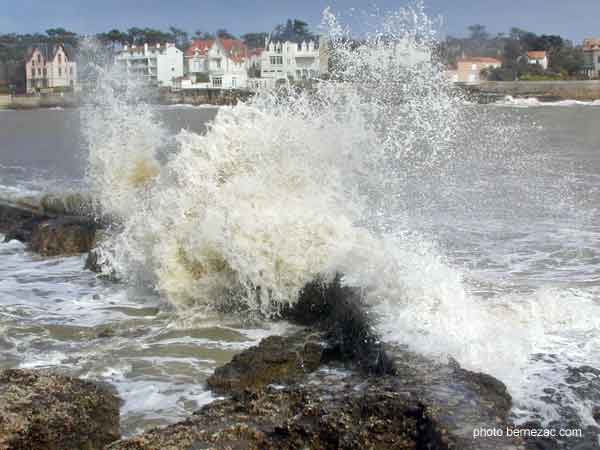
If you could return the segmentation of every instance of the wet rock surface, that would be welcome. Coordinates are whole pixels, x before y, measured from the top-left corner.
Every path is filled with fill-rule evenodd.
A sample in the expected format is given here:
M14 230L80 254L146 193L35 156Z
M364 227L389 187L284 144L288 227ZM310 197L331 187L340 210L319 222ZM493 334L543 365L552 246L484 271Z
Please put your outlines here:
M22 370L6 370L0 373L0 450L94 450L102 448L120 437L119 418L119 408L120 402L113 389L106 386L42 371Z
M29 248L34 251L44 256L62 256L75 255L88 252L95 246L96 239L95 238L97 227L93 220L74 216L67 216L56 219L52 219L44 221L38 224L34 228L29 241Z
M320 366L323 352L323 346L317 333L303 332L290 337L272 336L261 341L259 345L241 353L235 356L231 362L219 368L208 378L207 383L210 388L219 393L232 394L238 394L248 391L257 391L270 384L287 384L302 378L302 376L315 370Z
M306 375L301 382L284 386L270 385L261 390L236 393L232 398L215 402L203 408L186 421L111 445L109 450L139 450L162 449L166 450L203 449L362 449L444 449L449 447L424 408L412 395L396 390L394 377L381 377L367 381L363 376L338 367L330 366Z
M109 450L192 449L457 449L497 450L524 448L518 440L503 438L474 439L474 427L500 427L507 424L511 398L503 384L491 376L467 371L454 364L438 364L402 349L386 346L377 340L357 292L341 287L338 278L331 283L317 282L306 287L298 307L284 313L297 323L312 326L291 335L265 338L258 346L241 353L211 376L207 384L220 394L229 397L204 407L186 421L112 444Z
M44 256L64 256L75 255L88 252L95 246L98 225L91 215L91 210L88 206L84 197L75 194L67 197L47 196L40 199L23 199L15 201L0 200L0 232L5 233L5 241L17 240L27 244L29 249Z

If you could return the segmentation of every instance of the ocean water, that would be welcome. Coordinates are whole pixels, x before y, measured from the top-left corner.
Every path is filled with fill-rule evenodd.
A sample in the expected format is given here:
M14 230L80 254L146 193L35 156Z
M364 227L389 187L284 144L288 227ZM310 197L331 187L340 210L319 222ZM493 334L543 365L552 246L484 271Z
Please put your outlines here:
M294 302L301 287L316 276L343 272L345 283L362 288L377 329L385 340L436 359L454 358L466 368L489 373L506 383L514 401L513 419L593 425L592 409L600 397L598 378L600 338L600 261L598 209L600 202L600 108L572 101L549 105L508 99L496 105L471 105L446 83L437 63L407 66L394 60L397 39L426 50L434 40L433 24L419 12L403 10L380 19L379 26L359 48L345 46L345 29L330 12L324 16L347 83L322 83L316 95L262 93L249 104L223 108L157 107L142 102L138 85L119 87L119 74L102 70L95 105L78 111L0 112L0 184L3 195L27 195L48 190L89 189L119 224L99 249L123 281L111 284L82 271L82 258L38 259L13 242L0 245L0 320L3 367L54 367L114 383L125 400L123 422L126 433L179 419L211 398L201 384L217 365L266 334L280 332L289 326L275 320L280 305ZM244 314L218 314L230 302L246 304ZM572 375L584 366L583 377Z
M204 386L205 381L215 368L230 360L234 354L257 343L263 337L284 332L289 326L281 323L249 322L230 317L206 317L203 321L189 324L173 313L151 286L125 285L104 281L83 269L85 257L41 258L28 252L20 242L13 241L0 244L0 368L52 368L79 377L105 381L115 386L124 402L121 409L123 433L130 435L158 425L163 425L183 419L214 397ZM47 192L67 192L81 189L84 185L85 162L86 158L80 126L80 112L76 110L39 110L19 112L0 111L0 197L34 196ZM186 127L202 133L204 124L216 114L209 109L159 108L160 113L175 133ZM37 137L37 130L44 130L43 137Z

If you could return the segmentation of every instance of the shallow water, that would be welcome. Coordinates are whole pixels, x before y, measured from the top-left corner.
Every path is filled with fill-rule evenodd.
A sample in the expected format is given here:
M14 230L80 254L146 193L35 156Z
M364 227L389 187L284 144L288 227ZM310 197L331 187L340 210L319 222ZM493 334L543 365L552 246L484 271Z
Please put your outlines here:
M83 270L85 257L41 258L26 251L22 244L12 241L0 245L0 368L54 368L79 377L106 381L115 386L124 402L121 409L123 433L129 435L151 427L181 420L215 397L203 387L205 381L215 368L229 361L234 354L257 343L262 337L284 331L287 325L274 323L243 323L235 318L210 317L194 320L193 324L183 323L153 291L143 287L125 286L95 278L95 274ZM0 196L34 195L40 192L75 189L82 184L83 162L78 111L41 110L21 112L2 112L0 118ZM175 131L193 124L194 129L201 132L205 121L215 115L211 109L189 109L164 108L165 118ZM45 128L43 142L30 136L32 126Z
M527 128L515 155L457 157L443 169L444 179L406 178L404 195L387 214L410 231L399 238L415 244L407 264L415 271L404 275L410 302L379 305L380 330L388 341L411 344L412 348L428 355L453 356L468 368L489 372L504 381L515 399L515 417L523 420L532 416L548 421L559 417L563 408L573 408L585 424L591 424L591 396L583 398L565 381L569 368L587 364L600 368L600 228L597 209L600 202L600 109L574 104L562 107L505 104L501 106L472 106L473 114L484 114L500 123L518 123ZM41 259L27 253L19 243L0 244L0 330L1 367L58 367L75 375L108 381L115 385L124 399L123 428L128 433L180 419L211 398L201 385L211 371L265 334L282 331L283 325L268 324L251 330L231 317L182 323L154 292L102 281L81 270L83 258ZM0 195L19 195L80 187L85 159L77 110L0 112ZM157 112L172 134L185 127L200 134L217 110L205 108L164 107ZM483 136L470 135L462 152L478 153L477 145L490 145ZM559 392L549 400L547 388Z

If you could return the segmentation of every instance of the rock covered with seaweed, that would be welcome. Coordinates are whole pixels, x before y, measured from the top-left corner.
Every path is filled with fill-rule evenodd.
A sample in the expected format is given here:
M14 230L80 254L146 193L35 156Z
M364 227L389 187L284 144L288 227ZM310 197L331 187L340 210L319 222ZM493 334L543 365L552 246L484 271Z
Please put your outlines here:
M108 386L42 371L22 370L6 370L0 373L0 449L5 450L43 449L48 450L101 450L106 445L120 437L119 416L120 401L113 388Z

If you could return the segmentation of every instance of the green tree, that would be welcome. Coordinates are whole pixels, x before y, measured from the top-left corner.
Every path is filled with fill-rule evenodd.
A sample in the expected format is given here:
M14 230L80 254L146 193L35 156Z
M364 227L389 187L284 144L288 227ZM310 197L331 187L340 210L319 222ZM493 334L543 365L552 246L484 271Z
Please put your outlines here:
M205 40L214 39L215 36L211 33L207 32L204 32L200 30L196 30L193 37L195 39Z
M228 32L226 29L222 28L217 30L216 35L221 39L237 39L236 36Z
M470 39L477 40L486 40L489 38L489 34L486 30L485 26L480 24L476 24L468 27L468 29L470 33Z
M189 37L187 32L181 29L171 26L169 29L170 33L173 37L173 39L176 45L182 49L187 47L189 43Z
M241 36L242 39L248 48L263 48L265 44L265 40L268 36L268 33L264 32L253 32L251 33L247 33Z

